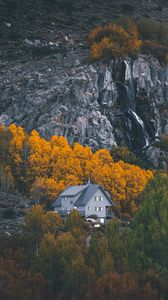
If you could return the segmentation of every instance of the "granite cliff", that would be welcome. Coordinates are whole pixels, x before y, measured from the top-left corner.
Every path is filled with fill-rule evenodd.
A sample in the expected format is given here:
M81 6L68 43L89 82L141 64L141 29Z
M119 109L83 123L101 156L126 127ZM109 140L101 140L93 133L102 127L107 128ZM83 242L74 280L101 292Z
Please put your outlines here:
M135 152L144 151L155 166L160 166L159 158L153 162L151 151L152 143L161 135L168 133L168 66L161 67L158 61L150 55L140 55L135 58L127 57L123 60L114 59L107 63L89 63L87 59L88 55L88 48L86 44L86 35L91 28L102 21L106 22L121 15L127 15L153 17L159 20L166 20L168 9L166 1L142 1L141 6L138 1L113 1L98 2L90 1L52 1L48 2L44 1L1 1L1 25L0 35L1 39L0 52L1 59L0 66L0 123L7 125L14 123L23 126L28 132L36 128L42 136L49 137L54 134L66 136L70 143L78 142L90 146L94 149L105 147L109 148L113 145L126 145Z

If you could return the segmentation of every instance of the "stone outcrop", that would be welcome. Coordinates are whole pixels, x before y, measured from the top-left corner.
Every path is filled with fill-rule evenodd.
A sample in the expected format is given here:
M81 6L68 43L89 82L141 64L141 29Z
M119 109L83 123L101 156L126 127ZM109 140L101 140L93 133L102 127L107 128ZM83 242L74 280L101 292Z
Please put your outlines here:
M113 145L126 145L133 150L142 150L149 146L155 139L158 135L167 134L168 130L168 67L161 68L157 60L150 56L140 55L134 59L127 58L124 60L113 60L108 64L99 63L97 64L85 64L78 61L73 51L71 59L66 58L61 58L63 64L56 62L61 59L45 58L41 61L28 62L4 68L0 75L0 88L1 92L0 103L0 122L6 125L13 123L23 126L27 130L37 129L41 135L47 138L52 135L64 135L68 139L70 143L78 142L85 145L89 145L95 150L102 147L109 148ZM67 64L71 62L71 66Z
M0 123L7 125L14 123L22 126L29 132L33 129L37 129L41 135L47 138L54 134L66 136L70 143L78 142L90 146L95 150L102 147L109 148L113 145L126 145L133 151L143 151L148 148L159 135L168 134L168 112L167 108L168 92L168 66L161 67L156 59L151 56L140 55L136 58L125 58L125 60L113 60L107 64L100 63L90 64L88 60L88 50L85 38L90 28L101 23L102 18L105 23L123 14L154 17L160 20L166 20L168 8L167 2L158 0L144 1L125 1L99 1L99 5L94 1L49 1L41 0L37 2L9 0L1 0L2 8L0 12L0 20L2 24L0 32Z
M8 192L2 191L0 191L0 236L6 238L10 238L13 234L17 234L21 232L22 228L21 226L23 223L25 218L25 214L29 208L30 206L30 200L24 196L17 193Z

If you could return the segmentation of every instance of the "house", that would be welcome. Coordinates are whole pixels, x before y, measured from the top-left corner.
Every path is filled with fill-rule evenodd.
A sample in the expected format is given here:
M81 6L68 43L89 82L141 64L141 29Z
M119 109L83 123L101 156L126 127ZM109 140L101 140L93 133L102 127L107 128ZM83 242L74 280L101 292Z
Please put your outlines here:
M71 210L76 209L83 217L87 218L92 215L97 215L97 216L103 224L105 220L109 218L112 218L113 216L112 208L114 205L109 195L100 185L96 184L85 184L87 185L83 185L73 186L69 187L62 192L56 200L53 205L54 209L54 211L58 212L61 216L66 216Z

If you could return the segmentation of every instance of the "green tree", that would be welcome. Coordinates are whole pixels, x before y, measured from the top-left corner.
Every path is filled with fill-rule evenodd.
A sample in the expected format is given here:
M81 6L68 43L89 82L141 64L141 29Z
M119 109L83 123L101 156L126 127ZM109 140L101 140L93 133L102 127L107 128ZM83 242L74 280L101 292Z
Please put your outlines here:
M76 243L75 239L70 232L63 233L56 238L52 233L48 232L48 233L44 235L40 244L39 251L39 255L36 263L37 270L41 272L47 279L52 280L55 292L59 292L67 286L67 281L72 279L69 278L71 269L74 264L74 261L81 257L81 253L79 245Z
M67 265L67 267L65 270L65 274L66 278L64 288L65 286L64 293L64 298L62 299L75 299L86 300L86 295L88 290L92 289L95 284L95 274L94 269L86 265L85 260L84 262L84 257L80 255L80 256L76 257L72 262L71 265Z
M126 163L132 164L140 166L142 165L142 162L136 157L134 153L130 151L127 147L123 146L115 147L117 146L112 146L110 152L110 153L112 157L114 162L117 162L121 160L125 162Z
M105 235L107 239L110 251L114 259L115 266L115 270L118 272L122 272L126 270L127 266L128 258L128 231L127 227L123 228L121 226L121 222L116 218L107 224L107 225L105 229Z
M130 237L130 262L132 267L138 269L146 269L150 267L163 270L168 270L168 257L167 253L168 247L168 177L165 175L157 175L153 181L149 183L143 195L143 201L141 206L139 210L136 214L132 223Z
M90 266L94 269L97 276L101 276L101 275L114 270L114 263L113 258L109 250L107 238L103 236L95 233L91 238L90 243L88 250L88 262Z
M73 209L75 210L72 210L68 216L67 216L65 224L65 228L70 231L77 227L81 229L83 228L84 222L80 214L77 210Z
M24 237L28 245L31 250L35 251L36 256L38 256L39 243L42 238L44 232L45 224L45 212L41 205L37 205L33 207L32 208L27 214L24 229Z

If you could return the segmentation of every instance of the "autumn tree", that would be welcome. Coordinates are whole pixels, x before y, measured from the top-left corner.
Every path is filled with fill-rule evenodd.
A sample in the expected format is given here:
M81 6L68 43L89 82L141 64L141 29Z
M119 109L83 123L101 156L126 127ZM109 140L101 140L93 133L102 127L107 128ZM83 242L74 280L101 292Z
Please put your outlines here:
M117 24L121 26L130 34L134 35L136 37L140 36L139 35L138 27L136 23L135 18L131 16L122 16L120 17L116 20Z
M129 164L127 164L122 161L115 163L110 155L109 150L101 149L96 152L92 157L91 161L90 176L92 182L95 182L103 186L103 188L109 192L115 204L115 209L119 214L123 213L127 213L131 215L138 207L138 198L141 193L144 189L147 183L153 176L152 172L143 170L140 167Z
M123 165L124 177L124 178L126 182L126 190L125 188L126 195L126 199L122 204L123 212L127 212L131 214L132 214L138 209L139 203L139 197L144 190L148 182L149 181L153 179L153 174L151 171L147 170L147 171L140 168L140 167L128 164L123 164L123 162L119 163Z
M28 165L27 167L28 179L29 184L32 184L35 180L36 178L40 177L47 178L51 176L51 147L50 142L49 142L44 139L40 137L37 131L33 130L30 135L28 141L29 150Z
M9 164L10 162L9 150L9 146L11 138L12 137L10 132L8 128L2 125L0 125L0 163L1 165L5 163L5 164Z
M105 274L100 278L99 278L90 292L90 296L88 300L96 299L103 300L112 300L110 299L117 300L147 300L151 299L156 300L160 300L163 298L162 297L158 295L157 291L151 286L150 281L144 282L143 281L143 277L140 275L136 273L131 273L119 274L110 272Z
M77 159L79 159L81 168L82 168L82 177L83 175L82 181L86 183L87 183L90 178L91 174L90 175L91 169L91 162L93 155L93 154L90 147L85 147L77 143L75 143L73 150L74 154Z
M62 222L61 219L59 215L53 212L47 212L47 214L41 205L36 205L31 208L31 209L27 214L24 229L24 235L28 246L38 257L39 249L39 244L42 239L44 235L44 234L49 232L55 234L55 236L58 232L58 228L59 230L62 226Z
M32 208L28 213L27 213L25 226L24 229L24 235L27 241L28 245L32 247L36 254L37 257L38 255L39 243L42 238L43 235L45 230L45 212L41 205L37 205L33 207Z
M37 177L34 182L30 190L31 197L33 198L36 204L44 204L47 209L50 208L51 210L51 205L53 202L58 196L60 192L64 190L65 186L64 182L62 181L57 182L54 178Z
M89 42L91 45L90 54L90 58L93 60L101 59L105 57L107 58L113 56L123 57L129 54L136 53L140 50L141 46L141 41L138 36L138 31L134 29L130 32L126 30L121 26L117 24L110 23L102 26L98 26L89 32L88 38Z
M0 263L0 299L11 300L33 300L31 299L39 300L46 300L48 295L50 294L49 287L45 281L42 275L43 274L33 272L29 270L25 272L25 270L21 269L15 262L14 260L9 260L0 258Z
M16 185L19 190L26 190L26 186L27 168L28 151L27 140L27 136L22 127L18 127L14 124L13 124L9 126L9 130L12 137L11 137L9 145L9 150L11 165L12 173L15 178Z
M72 148L65 138L54 136L48 141L43 138L34 130L28 136L22 128L12 124L9 128L10 139L9 137L9 158L10 164L4 165L2 167L1 185L12 186L14 183L18 189L23 190L32 197L36 204L40 203L45 205L47 209L51 207L53 200L67 187L73 185L85 184L89 181L99 184L110 194L115 204L115 209L118 215L127 214L132 215L137 209L139 205L139 197L149 180L153 177L152 172L144 170L139 167L121 161L115 162L112 157L111 153L105 149L100 149L93 154L89 147L85 147L76 143ZM119 153L115 154L124 157L125 153L125 149ZM2 135L6 134L2 127ZM4 152L3 147L1 153Z
M5 165L1 164L0 167L0 188L4 190L11 190L9 189L13 190L15 188L15 184L16 184L14 176L12 174L11 167L9 165Z
M63 226L62 220L59 214L52 211L49 211L45 213L45 229L44 227L45 232L49 232L55 235L56 236L58 235Z
M60 149L57 145L56 147L53 148L52 155L52 176L55 180L59 181L64 180L66 186L68 182L69 183L70 176L73 176L73 182L77 185L81 183L82 176L83 176L82 172L82 168L81 168L79 159L75 156L73 150L69 147L71 146L64 147Z
M11 172L10 162L9 147L11 136L9 129L2 125L0 125L0 189L8 189L14 186L14 179Z

